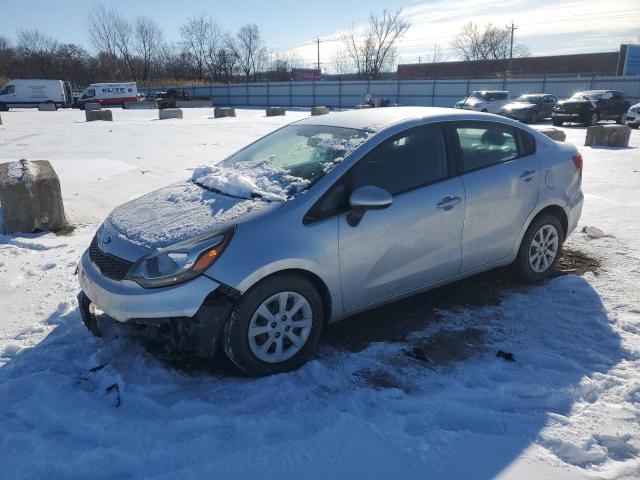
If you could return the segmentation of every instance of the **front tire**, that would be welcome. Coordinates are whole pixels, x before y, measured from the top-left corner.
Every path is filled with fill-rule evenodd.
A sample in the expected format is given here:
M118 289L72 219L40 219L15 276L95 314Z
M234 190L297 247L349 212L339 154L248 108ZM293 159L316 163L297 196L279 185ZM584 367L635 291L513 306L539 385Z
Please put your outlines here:
M538 114L535 110L531 112L529 116L528 123L533 124L537 123L538 119Z
M232 362L249 375L258 376L269 375L294 370L309 360L316 350L324 322L325 308L320 294L311 282L302 276L286 274L268 278L245 293L224 328L223 343L225 353Z
M5 112L9 111L9 107L5 104L6 103L0 102L0 111Z
M564 232L560 221L555 215L546 213L536 218L529 226L522 240L518 254L512 266L515 274L526 283L538 283L548 278L553 272L562 252L562 247L564 240Z
M555 126L562 126L563 124L564 123L560 120L553 118L552 119L552 125Z

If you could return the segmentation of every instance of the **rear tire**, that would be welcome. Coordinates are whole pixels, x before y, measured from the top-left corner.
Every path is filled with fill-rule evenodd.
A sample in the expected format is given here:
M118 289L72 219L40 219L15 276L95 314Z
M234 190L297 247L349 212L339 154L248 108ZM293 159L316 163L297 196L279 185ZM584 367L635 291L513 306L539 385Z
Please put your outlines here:
M512 266L514 273L522 280L527 283L538 283L548 278L553 272L562 252L562 247L564 240L564 232L560 221L554 214L546 213L537 217L529 226L522 240L517 257Z
M639 124L633 124L632 123L628 124L629 127L633 129L637 129L639 128Z
M625 124L626 117L626 113L622 113L616 121L617 124Z
M560 120L553 118L552 119L552 125L555 126L562 126L563 124L564 123Z
M537 123L538 119L538 114L535 110L531 112L529 116L528 123L533 124Z
M0 102L0 111L7 112L5 111L9 111L9 107L5 104L6 103Z
M250 375L257 376L271 375L296 369L310 359L316 350L324 322L325 307L320 294L311 282L302 276L286 274L271 277L260 283L243 295L224 328L223 339L224 350L228 358L242 370Z

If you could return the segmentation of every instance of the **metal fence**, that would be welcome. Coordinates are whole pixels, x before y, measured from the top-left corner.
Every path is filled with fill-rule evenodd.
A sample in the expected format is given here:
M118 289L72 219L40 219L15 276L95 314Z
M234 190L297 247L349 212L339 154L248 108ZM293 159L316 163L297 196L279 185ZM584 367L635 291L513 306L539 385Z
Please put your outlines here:
M597 89L608 89L623 91L632 103L640 103L640 77L612 77L572 77L568 78L548 77L525 77L494 79L440 80L327 81L275 82L244 83L224 85L217 84L184 88L190 95L212 98L214 105L227 106L249 106L262 107L267 106L308 107L321 105L336 109L349 108L361 103L364 96L368 94L377 97L389 99L392 103L403 105L451 107L456 101L461 99L474 90L508 90L512 98L525 93L547 93L563 98L571 96L574 92ZM139 89L146 94L165 89L161 86Z

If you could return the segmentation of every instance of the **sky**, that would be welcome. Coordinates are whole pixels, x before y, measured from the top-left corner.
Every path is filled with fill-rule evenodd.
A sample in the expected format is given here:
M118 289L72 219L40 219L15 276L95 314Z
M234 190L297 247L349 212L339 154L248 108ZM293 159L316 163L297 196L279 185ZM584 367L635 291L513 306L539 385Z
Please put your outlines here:
M498 26L505 26L513 21L516 26L515 42L527 45L533 55L540 55L616 51L623 42L640 42L640 0L579 0L573 1L551 0L431 0L422 2L397 0L325 0L318 2L295 0L237 0L233 2L216 0L189 0L181 3L158 0L141 0L131 1L116 0L101 2L113 6L127 17L148 16L158 23L167 41L179 41L179 25L187 18L206 11L226 30L233 32L245 23L257 23L269 48L275 52L294 51L310 66L316 61L316 48L312 38L321 38L320 52L323 68L330 70L331 59L339 45L340 32L365 24L369 14L401 8L412 26L399 45L400 63L408 63L431 60L435 42L450 61L455 59L447 47L451 39L469 20L483 25L490 22ZM86 16L92 1L82 0L21 0L17 2L6 2L0 10L0 33L14 39L18 28L36 28L55 37L60 41L80 43L90 50L86 28Z

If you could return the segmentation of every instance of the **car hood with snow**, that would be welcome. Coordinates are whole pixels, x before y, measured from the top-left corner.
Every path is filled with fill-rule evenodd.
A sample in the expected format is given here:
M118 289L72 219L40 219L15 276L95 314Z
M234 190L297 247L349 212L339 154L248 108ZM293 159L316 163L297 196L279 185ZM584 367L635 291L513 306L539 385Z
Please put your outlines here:
M126 238L120 239L148 249L162 248L216 230L222 230L240 222L245 221L278 206L282 202L271 202L258 198L240 198L208 190L190 180L159 189L115 208L108 218L106 224L113 227Z

